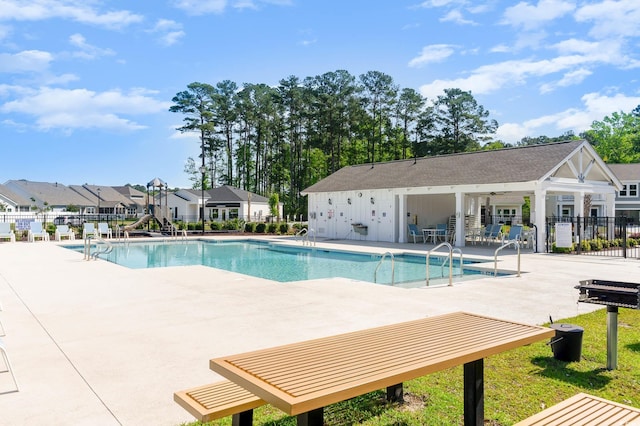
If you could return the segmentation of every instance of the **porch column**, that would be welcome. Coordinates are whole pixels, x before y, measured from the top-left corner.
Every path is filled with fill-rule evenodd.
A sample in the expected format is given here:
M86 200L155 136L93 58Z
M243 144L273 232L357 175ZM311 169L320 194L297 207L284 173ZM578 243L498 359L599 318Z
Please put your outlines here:
M398 242L403 243L407 242L407 226L408 222L407 217L407 194L401 194L397 197L399 202L398 211L398 218L397 222L398 230Z
M546 214L546 198L547 190L535 190L533 198L531 201L531 209L532 207L531 216L532 221L536 226L536 239L537 251L543 251L546 238L546 230L545 226Z
M465 247L465 237L464 233L465 225L465 221L464 198L465 194L460 192L455 192L455 212L456 222L455 237L455 241L454 245L457 247Z
M575 192L574 195L574 216L578 216L582 218L585 216L584 205L584 200L585 196L584 192ZM586 213L589 214L589 212Z
M602 214L606 217L615 217L615 193L608 193L606 194L605 195L606 199L605 204L605 210Z

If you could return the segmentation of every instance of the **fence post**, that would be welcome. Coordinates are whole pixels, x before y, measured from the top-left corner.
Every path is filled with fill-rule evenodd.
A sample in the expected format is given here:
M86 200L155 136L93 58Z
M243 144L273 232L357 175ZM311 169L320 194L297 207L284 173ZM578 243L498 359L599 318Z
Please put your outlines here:
M621 229L622 233L623 257L623 258L627 258L627 221L626 217L622 216L620 219L622 223Z
M576 218L576 233L577 239L576 246L576 252L577 254L581 254L581 244L583 235L582 234L582 228L581 217L579 214Z

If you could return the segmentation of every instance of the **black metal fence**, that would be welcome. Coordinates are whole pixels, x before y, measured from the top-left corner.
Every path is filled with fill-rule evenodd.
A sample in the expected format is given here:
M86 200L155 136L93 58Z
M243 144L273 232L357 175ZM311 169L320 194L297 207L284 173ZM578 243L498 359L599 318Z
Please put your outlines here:
M546 222L546 252L572 253L586 255L631 258L640 258L640 226L625 217L576 217L547 217ZM571 223L571 247L559 247L557 243L559 235L557 235L558 223L562 223L564 228L568 228L567 223Z

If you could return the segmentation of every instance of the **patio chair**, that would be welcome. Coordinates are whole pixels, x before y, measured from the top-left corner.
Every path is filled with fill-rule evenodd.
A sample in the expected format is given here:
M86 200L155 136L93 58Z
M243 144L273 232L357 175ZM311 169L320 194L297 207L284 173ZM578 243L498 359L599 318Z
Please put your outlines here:
M2 222L4 223L0 223L0 240L5 239L9 239L10 242L15 242L15 235L14 231L10 228L10 223L6 222Z
M16 388L16 392L19 391L19 386L10 363L7 352L6 353L6 348L2 339L0 339L0 352L1 352L3 356L3 360L6 367L6 370L4 370L0 371L0 373L4 373L9 372L11 375L14 382Z
M501 235L502 224L492 224L492 225L486 228L483 236L483 244L485 243L484 242L497 241L500 239Z
M84 223L83 226L83 237L81 238L85 239L89 236L95 237L97 234L97 232L93 223Z
M43 229L42 222L32 221L30 224L30 228L28 232L28 242L35 242L35 240L39 238L43 241L49 241L49 234Z
M502 243L503 245L508 242L514 241L518 244L522 244L522 234L523 226L521 225L511 225L508 235L502 235Z
M107 238L112 238L112 230L108 225L108 224L104 222L99 222L98 225L97 235L101 238L104 234Z
M69 239L70 240L75 240L75 233L70 229L68 225L58 225L56 228L54 235L56 241L60 241L65 237Z
M413 237L413 241L415 245L416 241L416 238L421 238L424 243L424 234L418 230L417 226L414 224L408 224L409 234L409 236Z
M448 241L448 233L447 224L442 223L444 224L436 224L436 235L435 233L436 238L441 240L444 241Z

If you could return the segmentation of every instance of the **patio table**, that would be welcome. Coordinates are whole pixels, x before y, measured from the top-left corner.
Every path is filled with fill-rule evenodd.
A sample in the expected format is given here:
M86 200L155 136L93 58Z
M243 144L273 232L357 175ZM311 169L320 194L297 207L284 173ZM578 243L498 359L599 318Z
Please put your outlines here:
M528 325L462 312L452 313L265 349L210 360L210 368L288 414L298 415L298 425L323 425L323 407L344 400L387 387L387 396L402 398L402 382L455 366L464 365L464 425L482 425L484 420L484 358L502 352L554 336L556 332L549 328Z

